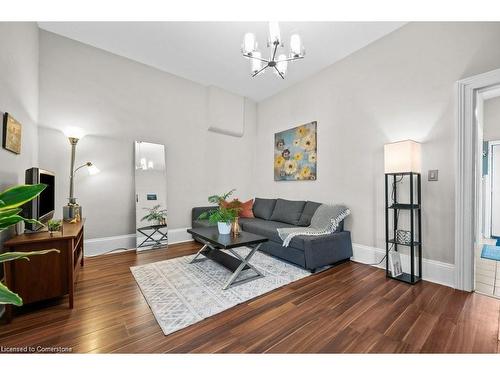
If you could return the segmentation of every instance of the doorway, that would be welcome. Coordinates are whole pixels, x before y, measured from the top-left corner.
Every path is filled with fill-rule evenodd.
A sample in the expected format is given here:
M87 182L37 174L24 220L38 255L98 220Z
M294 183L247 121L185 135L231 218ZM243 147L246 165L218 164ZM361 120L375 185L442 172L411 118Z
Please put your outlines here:
M500 274L499 270L500 256L500 88L493 87L478 92L475 112L477 124L478 148L480 152L478 159L478 173L476 173L479 199L478 200L478 214L476 218L477 224L475 253L474 258L475 262L474 273L474 290L479 293L500 298Z
M455 288L460 290L473 291L475 287L475 268L478 248L481 244L484 232L481 216L483 211L484 197L482 178L483 162L483 141L481 111L481 93L491 92L494 88L500 88L500 68L492 71L460 80L456 84L456 115L455 120L456 128L455 157L456 155L455 175Z

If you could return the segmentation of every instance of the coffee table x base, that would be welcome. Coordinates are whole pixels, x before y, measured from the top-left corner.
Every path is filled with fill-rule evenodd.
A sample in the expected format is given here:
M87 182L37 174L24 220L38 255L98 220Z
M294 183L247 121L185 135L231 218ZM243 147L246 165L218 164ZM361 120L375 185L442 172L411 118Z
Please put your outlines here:
M210 259L230 270L234 272L233 273L225 284L223 288L225 290L232 286L238 285L244 283L263 277L265 276L251 264L249 262L261 245L260 243L253 246L245 246L251 248L251 250L246 257L243 257L232 248L227 249L232 255L226 253L220 249L207 242L201 241L204 245L190 262L191 263L198 262ZM236 280L243 270L247 270L248 269L252 269L256 275L240 280ZM198 259L201 254L205 258Z

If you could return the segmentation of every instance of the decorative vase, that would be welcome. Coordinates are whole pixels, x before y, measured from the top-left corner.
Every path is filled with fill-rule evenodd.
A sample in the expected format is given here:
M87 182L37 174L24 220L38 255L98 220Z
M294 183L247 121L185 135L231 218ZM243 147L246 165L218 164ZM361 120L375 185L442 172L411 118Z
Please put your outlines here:
M75 199L74 199L67 204L69 205L64 206L63 209L63 217L64 221L73 223L82 221L81 220L82 214L82 210L81 206L77 203Z
M221 234L225 235L230 234L231 230L231 223L225 222L217 222L219 234Z
M231 225L231 233L233 237L235 237L239 236L241 232L241 228L239 224L239 219L240 218L236 217Z

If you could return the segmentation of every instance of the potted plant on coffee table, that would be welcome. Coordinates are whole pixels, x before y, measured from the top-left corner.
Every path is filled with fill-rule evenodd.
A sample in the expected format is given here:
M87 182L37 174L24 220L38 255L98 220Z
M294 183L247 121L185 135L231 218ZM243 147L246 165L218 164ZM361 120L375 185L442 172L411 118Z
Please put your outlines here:
M213 195L208 198L209 203L216 204L219 206L216 209L210 210L203 213L199 216L199 219L208 219L211 224L217 224L219 233L222 234L230 234L231 228L231 224L235 219L238 215L238 208L233 207L225 205L226 199L234 193L235 189L221 195Z

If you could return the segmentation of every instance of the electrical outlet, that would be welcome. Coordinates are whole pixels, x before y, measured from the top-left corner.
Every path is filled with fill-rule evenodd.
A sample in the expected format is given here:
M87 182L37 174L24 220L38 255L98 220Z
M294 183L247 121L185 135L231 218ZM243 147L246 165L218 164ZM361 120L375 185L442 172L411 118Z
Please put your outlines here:
M428 181L438 181L438 170L429 170L428 173Z

